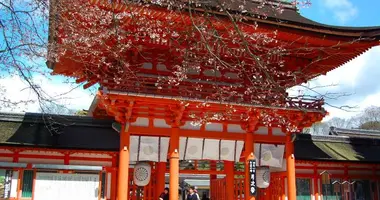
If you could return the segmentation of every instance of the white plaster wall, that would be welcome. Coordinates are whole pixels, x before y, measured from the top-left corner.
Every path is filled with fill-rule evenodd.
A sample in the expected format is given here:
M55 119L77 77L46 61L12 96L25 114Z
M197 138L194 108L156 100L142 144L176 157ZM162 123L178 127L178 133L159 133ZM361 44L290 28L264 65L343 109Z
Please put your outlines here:
M165 128L171 128L171 126L167 124L165 120L163 119L154 119L154 127Z
M40 164L64 164L64 160L62 159L47 159L31 158L19 158L19 162L21 163L25 163Z
M240 125L236 124L228 124L227 127L227 131L230 132L240 133L244 133L247 132L243 130Z
M328 173L332 174L336 174L340 175L344 174L344 170L342 166L342 170L322 170L318 169L317 172L319 174L320 174L324 171L328 171Z
M264 135L268 135L268 128L266 127L260 126L256 132L255 133L255 134Z
M13 160L13 158L11 157L0 157L0 162L12 162Z
M296 169L296 174L314 174L314 170L312 169Z
M138 117L135 122L134 122L129 125L135 126L148 127L149 125L149 119L147 118Z
M53 151L45 151L29 150L25 150L27 151L23 151L18 154L23 155L41 155L56 156L63 156L64 154L59 152Z
M112 162L102 161L91 161L75 160L70 160L70 165L77 165L94 166L103 166L108 167L112 166Z
M13 152L7 149L0 149L0 153L12 154Z
M94 153L74 153L69 155L71 156L69 157L81 157L96 158L112 158L112 156L108 154Z
M215 131L222 132L223 130L223 124L219 123L210 123L205 125L205 130L208 131Z
M180 129L191 130L200 130L200 126L195 126L191 124L191 121L186 121L184 125L185 126L181 126Z
M285 134L286 133L282 132L281 128L275 127L273 127L272 130L272 134L276 136L285 136Z

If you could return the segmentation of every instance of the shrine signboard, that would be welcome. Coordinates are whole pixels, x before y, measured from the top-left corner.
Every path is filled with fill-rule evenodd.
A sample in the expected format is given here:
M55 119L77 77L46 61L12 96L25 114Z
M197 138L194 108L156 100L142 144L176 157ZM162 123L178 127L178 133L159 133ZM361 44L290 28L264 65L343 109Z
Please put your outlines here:
M253 160L249 160L249 167L250 183L250 196L256 196L256 188L257 190L256 183L256 161L254 158Z

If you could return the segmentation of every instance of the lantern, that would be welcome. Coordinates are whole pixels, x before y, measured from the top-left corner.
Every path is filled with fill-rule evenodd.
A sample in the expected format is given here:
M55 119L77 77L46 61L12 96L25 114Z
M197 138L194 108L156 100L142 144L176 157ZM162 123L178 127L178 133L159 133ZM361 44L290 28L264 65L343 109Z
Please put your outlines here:
M350 192L350 186L347 182L347 184L344 184L344 192L346 193Z
M323 171L321 174L322 185L323 184L330 184L330 175L327 171Z
M145 186L149 184L151 176L151 165L147 163L141 162L143 163L138 163L134 168L134 172L133 177L134 183L138 186Z
M339 183L335 183L334 186L334 193L340 193L341 191L341 185Z
M260 167L256 169L256 175L257 187L260 188L265 188L269 187L270 183L270 172L269 167Z

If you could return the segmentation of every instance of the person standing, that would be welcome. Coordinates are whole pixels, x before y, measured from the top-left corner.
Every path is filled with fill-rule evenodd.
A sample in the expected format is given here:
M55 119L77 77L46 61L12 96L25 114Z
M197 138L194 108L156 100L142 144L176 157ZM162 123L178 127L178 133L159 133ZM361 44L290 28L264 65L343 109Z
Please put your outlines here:
M189 193L187 197L187 200L200 200L199 195L197 194L194 186L191 186L189 189Z
M161 194L159 198L159 200L169 200L169 188L165 188L163 192Z
M203 193L202 200L210 200L207 196L207 194L205 193Z

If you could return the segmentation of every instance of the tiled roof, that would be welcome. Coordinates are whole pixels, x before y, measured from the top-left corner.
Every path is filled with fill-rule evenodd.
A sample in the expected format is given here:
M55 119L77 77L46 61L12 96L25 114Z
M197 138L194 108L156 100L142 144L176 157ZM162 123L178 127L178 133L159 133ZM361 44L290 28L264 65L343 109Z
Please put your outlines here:
M97 120L89 117L75 116L51 115L36 114L30 113L22 114L0 113L0 145L9 145L54 148L87 149L113 151L119 149L119 134L111 128L112 121L102 120Z
M380 140L372 138L359 138L344 136L314 136L307 134L299 134L295 142L295 155L296 159L307 160L335 161L357 162L380 163L380 157L378 156L380 153Z
M246 9L247 16L262 16L257 19L261 19L265 16L266 21L278 22L280 26L283 25L295 25L299 27L308 27L317 30L324 30L340 32L360 32L362 37L373 37L380 38L380 26L362 27L352 27L336 26L319 23L311 20L301 15L296 7L292 3L288 3L283 1L272 0L267 2L263 7L262 5L262 1L258 0L245 1L227 0L223 0L221 1L204 1L203 6L208 8L208 9L217 11L220 9L220 5L226 5L225 7L231 12L238 12ZM280 7L282 11L280 13L279 9Z
M330 131L329 133L330 135L345 136L355 137L368 138L375 138L380 139L380 131L376 130L372 130L356 129L346 129L342 128L330 127Z

